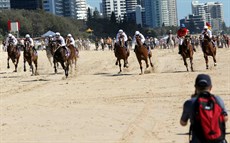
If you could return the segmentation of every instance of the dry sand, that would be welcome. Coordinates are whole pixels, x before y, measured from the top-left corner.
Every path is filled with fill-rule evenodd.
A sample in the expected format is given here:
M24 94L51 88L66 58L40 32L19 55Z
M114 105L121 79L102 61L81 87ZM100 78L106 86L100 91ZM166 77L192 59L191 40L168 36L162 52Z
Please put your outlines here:
M46 57L45 51L39 51L39 66L38 68L39 76L32 76L29 71L23 73L23 61L21 55L17 74L12 72L14 68L10 60L10 69L6 69L7 53L0 51L0 140L1 143L188 143L188 138L187 134L189 128L178 125L182 109L183 102L194 92L194 81L197 74L202 73L210 74L213 81L213 93L218 94L225 102L227 109L230 109L229 95L230 95L230 49L218 49L217 54L217 67L213 67L213 60L209 58L210 67L209 71L205 69L205 64L201 50L197 51L194 56L194 66L195 72L186 72L183 62L176 49L174 51L157 49L153 51L153 58L155 71L144 75L139 75L140 71L137 60L132 50L129 59L129 68L118 74L119 67L115 65L115 58L113 52L109 51L81 51L77 66L77 70L73 70L68 79L64 79L64 72L60 67L57 74L55 74ZM230 125L228 122L227 127L227 132L230 132ZM229 142L230 140L230 135L226 135Z

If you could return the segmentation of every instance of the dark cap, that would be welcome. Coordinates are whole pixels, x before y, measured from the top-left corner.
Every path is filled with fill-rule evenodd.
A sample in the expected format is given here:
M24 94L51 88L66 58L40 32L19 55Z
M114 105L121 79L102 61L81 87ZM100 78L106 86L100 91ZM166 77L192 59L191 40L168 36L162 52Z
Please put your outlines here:
M196 77L195 86L198 87L208 87L212 85L210 76L206 74L200 74Z

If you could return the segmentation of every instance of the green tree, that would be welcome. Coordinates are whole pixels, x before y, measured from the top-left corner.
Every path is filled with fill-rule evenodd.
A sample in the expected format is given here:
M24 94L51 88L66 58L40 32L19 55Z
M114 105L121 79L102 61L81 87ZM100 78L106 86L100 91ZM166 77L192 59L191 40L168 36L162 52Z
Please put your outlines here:
M110 19L111 23L116 24L117 23L116 19L115 12L112 12L111 15Z

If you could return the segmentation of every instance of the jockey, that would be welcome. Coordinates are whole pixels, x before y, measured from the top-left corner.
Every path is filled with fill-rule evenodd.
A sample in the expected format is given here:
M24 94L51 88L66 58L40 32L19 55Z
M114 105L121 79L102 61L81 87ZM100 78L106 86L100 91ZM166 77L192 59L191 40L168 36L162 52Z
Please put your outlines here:
M31 38L29 34L26 34L25 37L24 43L27 41L29 41L31 46L34 47L34 42L32 38Z
M128 40L127 36L123 30L121 29L120 29L117 34L116 37L116 43L120 42L119 41L119 37L122 36L124 36L125 46L126 50L127 48L127 40Z
M70 42L69 44L75 46L73 47L77 47L75 45L75 41L71 34L68 34L67 37L68 40L69 38Z
M212 34L211 30L208 29L208 26L204 26L204 29L202 31L202 40L204 37L204 35L207 35L211 40L212 38Z
M181 47L183 43L183 41L185 37L186 36L187 36L189 31L185 26L184 24L181 24L181 28L177 31L177 36L179 40L179 50L178 54L181 54L181 48L183 47Z
M216 47L215 43L212 38L213 38L212 31L208 29L208 26L204 26L204 29L202 31L202 42L204 38L204 35L206 35L210 38L209 39L212 43L214 47Z
M61 33L57 32L55 34L55 40L59 45L60 47L64 47L67 51L68 52L69 51L67 47L66 48L66 44L64 38L59 34Z
M15 37L15 36L10 33L9 33L7 38L6 39L6 47L8 47L9 43L12 42L14 46L16 46L18 42L18 41Z

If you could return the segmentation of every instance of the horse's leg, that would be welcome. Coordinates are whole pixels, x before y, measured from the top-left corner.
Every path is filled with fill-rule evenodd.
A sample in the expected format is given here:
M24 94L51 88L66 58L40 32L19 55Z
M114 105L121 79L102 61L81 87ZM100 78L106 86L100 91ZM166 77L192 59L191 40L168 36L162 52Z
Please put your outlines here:
M25 56L23 61L24 65L24 72L26 72L26 61Z
M35 70L35 75L39 75L37 71L37 68L38 64L37 60L38 59L34 60Z
M184 64L186 67L187 71L190 71L188 69L188 65L186 59L186 57L183 57Z
M213 57L214 65L215 66L217 66L216 55L216 49L215 47L212 57Z
M190 56L190 61L191 69L192 73L194 71L193 68L193 58L194 57Z
M64 62L61 62L61 65L65 72L66 79L68 76L67 64L66 67Z
M121 61L117 59L118 61L119 66L120 70L119 73L121 73L122 72L121 67Z
M151 59L152 55L152 53L150 53L148 57L149 57L150 65L152 68L153 66L153 64Z
M53 58L54 71L56 75L57 73L57 63L55 58Z
M66 68L66 75L65 73L67 79L69 72L68 74L69 70L70 61L67 61ZM71 65L71 71L72 69L72 63Z
M20 57L16 58L15 63L15 68L14 72L17 72L18 62L19 62L19 58Z
M30 58L29 65L32 72L31 76L35 75L34 74L34 68L32 62L32 60Z
M141 72L140 75L144 74L143 73L143 69L141 59L141 57L138 57L138 60L140 67Z
M7 62L7 68L9 69L10 68L9 63L9 61L10 57L8 55Z
M206 64L206 69L208 69L209 68L208 63L208 56L205 54L204 56Z

